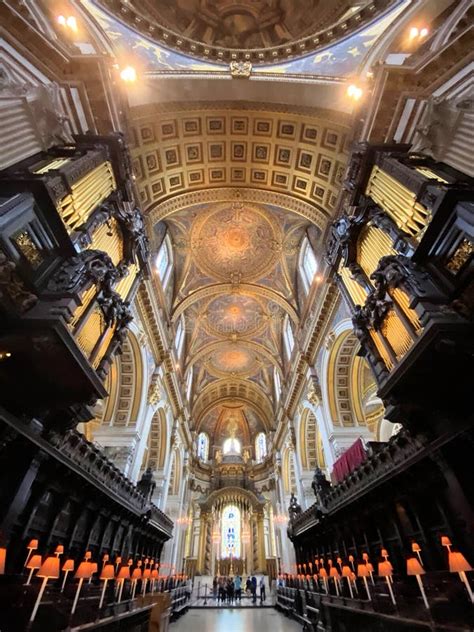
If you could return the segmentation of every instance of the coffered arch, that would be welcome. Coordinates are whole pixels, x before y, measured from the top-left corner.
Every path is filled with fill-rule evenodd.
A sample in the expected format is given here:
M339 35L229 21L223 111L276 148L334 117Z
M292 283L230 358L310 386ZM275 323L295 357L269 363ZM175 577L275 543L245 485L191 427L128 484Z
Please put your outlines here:
M211 355L215 351L227 348L229 344L229 340L221 340L209 344L191 356L186 366L187 369L193 366L195 363L200 361ZM264 358L281 373L281 366L277 358L261 345L251 340L244 340L239 341L239 345L248 349L256 354L261 356Z
M197 427L202 416L211 408L218 403L229 402L234 405L239 402L244 402L254 409L261 417L267 428L272 428L273 409L269 398L258 385L250 380L232 379L227 378L214 381L207 385L198 396L193 407L193 413Z
M149 213L165 200L177 195L217 187L245 187L289 195L312 204L326 219L333 214L347 159L348 115L340 112L315 108L303 108L243 102L212 102L149 104L132 107L130 132L133 167L143 208Z
M175 308L172 315L172 322L176 321L189 307L198 301L215 295L228 294L241 294L249 296L257 296L272 301L282 308L290 317L296 325L299 321L299 317L294 307L277 292L269 288L257 284L243 283L236 285L229 283L220 283L206 286L194 292L181 301Z

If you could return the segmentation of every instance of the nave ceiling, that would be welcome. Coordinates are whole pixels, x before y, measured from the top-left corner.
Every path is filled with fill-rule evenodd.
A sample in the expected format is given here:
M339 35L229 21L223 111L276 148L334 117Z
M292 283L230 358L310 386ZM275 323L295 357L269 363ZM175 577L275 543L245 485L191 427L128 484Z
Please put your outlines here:
M288 353L284 346L284 329L289 321L296 339L305 299L298 269L302 242L307 234L316 248L334 209L347 158L349 118L340 112L250 103L219 102L136 106L130 109L132 155L137 183L151 237L153 251L157 252L166 231L172 245L174 272L167 294L171 325L176 332L182 322L185 333L185 349L178 367L185 383L192 370L191 418L193 431L205 430L214 445L221 439L222 427L230 432L234 424L244 446L261 430L272 430L276 412L275 379L284 382L288 366Z

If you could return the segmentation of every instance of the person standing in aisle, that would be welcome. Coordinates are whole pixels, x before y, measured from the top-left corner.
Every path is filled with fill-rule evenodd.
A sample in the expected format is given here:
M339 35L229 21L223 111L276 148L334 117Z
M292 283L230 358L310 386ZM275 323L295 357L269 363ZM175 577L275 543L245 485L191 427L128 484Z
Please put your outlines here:
M260 601L262 605L265 600L266 600L266 595L265 580L263 576L260 579L259 585L260 591Z

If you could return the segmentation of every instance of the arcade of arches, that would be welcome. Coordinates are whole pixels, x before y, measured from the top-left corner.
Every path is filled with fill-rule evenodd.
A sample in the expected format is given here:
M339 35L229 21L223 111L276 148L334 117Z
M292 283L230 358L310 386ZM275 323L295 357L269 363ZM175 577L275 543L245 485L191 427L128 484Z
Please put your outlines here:
M473 189L472 3L466 0L292 0L174 0L39 0L33 3L5 0L0 8L5 47L0 50L0 174L5 192L0 199L0 300L35 302L36 307L6 311L5 323L26 322L0 341L0 366L16 358L22 333L61 315L63 334L31 334L32 367L56 345L65 344L83 372L61 382L66 360L35 390L39 410L8 399L6 413L34 420L22 436L74 456L66 441L83 445L92 460L86 475L114 470L114 503L136 486L146 499L123 505L138 525L105 529L115 510L95 520L47 522L47 493L27 499L5 524L6 539L19 548L27 537L52 542L56 532L78 552L83 540L95 555L155 557L162 577L187 576L212 586L212 576L261 575L285 589L324 595L322 580L309 574L315 560L357 559L369 549L373 563L383 548L406 581L405 549L419 539L429 568L441 572L443 548L436 550L441 530L466 548L474 521L463 466L451 459L467 429L463 378L453 386L457 413L444 410L441 395L454 378L459 340L473 341L468 319L472 317ZM28 226L3 221L13 207L13 194L37 199ZM316 629L315 612L290 592L278 601ZM87 169L70 166L79 155L107 166L98 180L75 182ZM75 394L62 408L38 394L53 383ZM425 503L423 481L443 489L430 516ZM38 193L40 178L58 178L47 190L54 206ZM351 625L328 618L317 629L351 629ZM461 352L459 373L469 374L468 352ZM86 306L97 286L94 321ZM10 392L16 379L0 368ZM30 439L41 421L45 438ZM348 596L359 580L348 575ZM444 371L433 389L422 387ZM88 260L102 251L101 266ZM50 490L65 515L71 512ZM33 519L23 525L31 501ZM14 492L4 502L22 501ZM146 543L157 528L153 548ZM53 207L62 220L50 220Z

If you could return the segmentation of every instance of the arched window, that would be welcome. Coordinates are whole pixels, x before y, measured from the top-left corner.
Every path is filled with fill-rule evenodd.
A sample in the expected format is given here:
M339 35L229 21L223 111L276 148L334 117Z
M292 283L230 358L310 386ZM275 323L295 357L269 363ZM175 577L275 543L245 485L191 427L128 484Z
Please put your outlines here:
M175 348L177 353L178 359L181 355L184 341L184 329L183 320L181 319L178 323L176 331L175 340Z
M266 436L262 431L257 436L255 442L256 458L257 462L262 462L267 455L267 451Z
M221 558L228 558L232 555L232 558L240 558L241 552L241 544L240 533L241 529L240 510L235 505L229 505L225 507L222 516L221 551Z
M284 340L287 354L288 358L290 357L294 347L295 342L292 327L288 315L284 322Z
M160 278L163 287L165 286L170 276L172 265L171 246L170 241L168 235L163 241L156 258L156 268Z
M275 367L274 370L274 378L275 398L278 403L281 395L281 379L278 371Z
M307 238L304 238L300 256L300 266L305 292L308 293L313 281L313 279L317 271L317 261L312 247Z
M193 370L192 366L189 370L187 377L186 388L186 396L189 403L191 396L192 386L193 374Z
M224 441L223 448L223 453L226 455L233 455L231 454L240 455L241 453L241 445L239 440L234 437L230 437Z
M209 451L209 439L206 433L203 432L198 435L197 448L197 457L203 461L208 461Z

